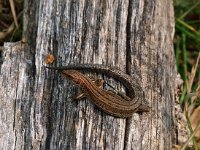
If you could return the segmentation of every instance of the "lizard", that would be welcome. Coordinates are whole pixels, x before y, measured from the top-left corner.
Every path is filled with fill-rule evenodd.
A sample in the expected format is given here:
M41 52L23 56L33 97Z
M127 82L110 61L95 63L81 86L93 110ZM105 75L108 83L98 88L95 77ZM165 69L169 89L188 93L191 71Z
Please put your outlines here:
M149 111L150 108L146 101L143 105L142 101L143 95L143 91L139 84L137 80L128 75L116 68L110 68L110 67L97 64L79 64L75 65L71 65L59 67L47 67L46 65L46 68L61 71L64 76L71 80L75 83L81 86L89 98L96 106L100 108L107 113L113 116L118 117L124 118L131 117L133 113L138 112L145 112ZM103 89L98 87L90 78L83 74L78 71L84 70L85 71L94 72L104 74L113 78L121 82L125 87L129 89L130 95L130 97L123 95L119 95Z

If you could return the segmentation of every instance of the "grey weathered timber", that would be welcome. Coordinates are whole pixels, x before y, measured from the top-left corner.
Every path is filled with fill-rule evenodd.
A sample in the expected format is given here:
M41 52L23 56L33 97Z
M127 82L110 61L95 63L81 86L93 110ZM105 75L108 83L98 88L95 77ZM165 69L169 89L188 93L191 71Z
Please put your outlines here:
M148 0L85 0L75 1L49 0L31 1L25 1L24 20L24 31L23 36L26 42L9 43L5 43L1 56L3 61L0 65L0 149L11 150L32 149L36 150L55 149L62 149L79 150L84 149L115 150L130 150L134 149L154 150L171 149L175 141L174 108L174 104L176 84L176 73L173 46L174 25L173 0L168 0L164 1ZM77 63L91 63L108 65L117 67L134 77L141 79L140 83L144 91L144 97L152 108L150 112L140 114L136 113L130 119L122 119L113 117L100 110L87 99L80 101L76 101L72 98L81 90L79 86L66 79L57 72L48 70L42 66L46 65L45 59L48 54L52 54L56 59L51 66L62 66ZM106 82L111 83L118 91L124 91L124 88L119 83L112 79L105 76L90 74L93 78L104 78Z

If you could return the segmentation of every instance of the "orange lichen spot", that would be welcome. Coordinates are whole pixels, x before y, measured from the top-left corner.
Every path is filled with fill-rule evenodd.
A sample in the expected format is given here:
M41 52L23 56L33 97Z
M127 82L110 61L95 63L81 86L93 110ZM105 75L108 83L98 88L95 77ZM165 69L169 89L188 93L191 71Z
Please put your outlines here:
M48 54L46 58L46 64L50 64L54 62L55 58L53 55L49 54Z

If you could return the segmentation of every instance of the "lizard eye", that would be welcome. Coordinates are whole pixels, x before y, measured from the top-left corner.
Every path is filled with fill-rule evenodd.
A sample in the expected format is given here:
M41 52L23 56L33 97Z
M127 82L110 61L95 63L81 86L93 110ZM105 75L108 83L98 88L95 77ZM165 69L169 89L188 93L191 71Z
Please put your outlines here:
M83 79L77 78L77 82L78 84L83 85L85 83L81 80Z

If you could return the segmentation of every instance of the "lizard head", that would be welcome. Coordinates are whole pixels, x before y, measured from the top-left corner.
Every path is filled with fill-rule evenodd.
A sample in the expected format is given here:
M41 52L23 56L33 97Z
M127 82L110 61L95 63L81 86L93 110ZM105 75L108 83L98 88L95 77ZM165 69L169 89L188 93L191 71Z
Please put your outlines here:
M80 85L84 85L85 81L84 81L86 77L81 73L75 70L63 70L62 72L64 75L75 83Z

